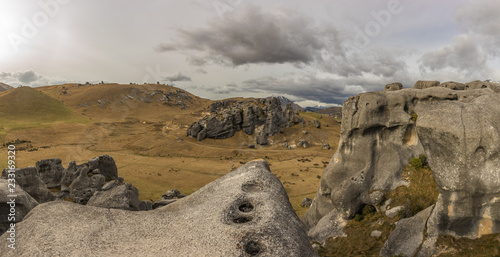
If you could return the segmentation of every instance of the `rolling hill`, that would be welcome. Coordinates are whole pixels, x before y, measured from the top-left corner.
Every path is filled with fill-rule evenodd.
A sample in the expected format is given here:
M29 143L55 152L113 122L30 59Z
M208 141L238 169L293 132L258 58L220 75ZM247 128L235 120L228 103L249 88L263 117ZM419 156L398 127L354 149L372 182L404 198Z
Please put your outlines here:
M13 87L4 83L1 83L0 81L0 92L3 91L5 91L13 88Z
M63 85L41 87L37 89L46 94L61 101L69 108L76 112L88 117L92 121L118 122L132 119L151 122L158 122L168 120L189 118L195 110L201 110L208 105L212 101L201 98L181 89L171 86L155 84L65 84ZM192 119L195 120L197 116L195 113Z
M20 87L12 90L5 91L0 94L0 121L2 125L17 124L40 123L49 123L59 121L65 121L69 122L78 121L85 121L85 118L77 114L63 104L58 100L45 94L40 92L33 88L29 87Z

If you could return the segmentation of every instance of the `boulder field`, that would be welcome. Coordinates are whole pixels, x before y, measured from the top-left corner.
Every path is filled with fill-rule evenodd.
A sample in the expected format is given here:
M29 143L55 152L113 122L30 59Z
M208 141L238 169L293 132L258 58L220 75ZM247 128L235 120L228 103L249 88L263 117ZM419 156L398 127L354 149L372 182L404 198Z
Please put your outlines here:
M311 207L301 219L309 229L308 234L311 239L323 242L329 237L344 236L343 229L348 221L366 205L378 206L385 193L407 183L401 179L402 167L415 157L425 153L440 193L436 204L408 219L400 221L381 251L381 256L392 256L400 254L404 256L430 256L438 235L452 235L458 237L477 238L482 235L500 232L500 95L496 93L498 84L474 82L460 85L455 82L442 83L418 81L413 89L402 89L392 84L383 92L364 93L348 99L344 104L341 137L337 151L322 175L320 185Z

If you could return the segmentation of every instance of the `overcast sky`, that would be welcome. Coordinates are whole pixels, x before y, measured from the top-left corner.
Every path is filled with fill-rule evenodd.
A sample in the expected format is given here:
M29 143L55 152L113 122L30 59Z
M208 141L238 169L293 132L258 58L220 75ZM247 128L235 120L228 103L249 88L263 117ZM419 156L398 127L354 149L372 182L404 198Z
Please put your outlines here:
M349 1L339 0L287 1L265 0L199 0L52 0L30 1L0 0L0 81L15 86L21 85L38 86L74 82L99 81L125 83L158 82L172 84L205 98L220 99L236 96L257 97L283 95L305 106L340 104L349 96L368 91L382 90L385 84L401 81L405 87L412 87L417 79L466 82L478 79L500 80L500 2L495 0L450 0L442 1L420 0L363 0Z

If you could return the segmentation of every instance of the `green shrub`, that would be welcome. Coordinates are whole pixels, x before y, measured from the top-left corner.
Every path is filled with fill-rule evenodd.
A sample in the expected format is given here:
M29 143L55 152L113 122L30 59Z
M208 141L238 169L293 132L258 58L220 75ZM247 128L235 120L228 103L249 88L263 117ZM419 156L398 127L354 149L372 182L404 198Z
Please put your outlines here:
M428 167L427 158L424 154L420 154L418 158L412 158L411 161L411 165L415 168L421 168Z
M365 216L371 215L372 214L376 212L376 211L375 207L374 207L370 205L365 205L362 211L362 215Z
M411 121L416 122L417 121L418 115L414 113L412 113L411 116Z

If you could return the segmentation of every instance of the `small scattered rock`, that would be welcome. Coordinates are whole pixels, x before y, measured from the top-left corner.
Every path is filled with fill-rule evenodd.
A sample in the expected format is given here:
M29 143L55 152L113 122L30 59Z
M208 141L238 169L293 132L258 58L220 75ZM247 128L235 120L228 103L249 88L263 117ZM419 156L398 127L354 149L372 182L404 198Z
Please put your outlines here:
M264 134L259 133L256 137L255 140L257 144L261 145L265 145L269 144L269 142L266 135Z
M386 211L385 213L387 217L391 218L396 216L400 211L404 210L404 207L402 206L398 206L396 207L395 207Z
M302 206L305 207L310 207L312 203L312 199L308 198L304 198L302 202Z
M319 120L315 119L313 122L315 127L318 128L322 127L321 126L321 124Z
M380 208L382 212L384 212L389 209L387 207L392 203L392 199L387 199L384 203Z
M309 144L306 140L302 139L301 139L297 145L299 147L301 146L305 148L309 147Z
M377 238L381 236L382 235L382 231L376 230L375 230L371 232L370 236L374 237L378 237Z
M162 195L162 198L169 199L177 199L185 197L185 195L181 194L179 190L177 189L173 189L166 192Z

